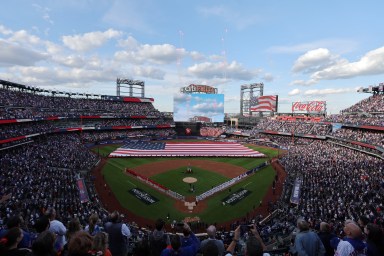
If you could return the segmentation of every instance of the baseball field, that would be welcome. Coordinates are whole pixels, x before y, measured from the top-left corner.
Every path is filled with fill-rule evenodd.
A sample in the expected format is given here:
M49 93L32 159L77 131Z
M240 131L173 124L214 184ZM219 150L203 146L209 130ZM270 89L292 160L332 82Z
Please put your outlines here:
M238 158L222 157L200 158L196 157L190 158L104 158L101 169L96 172L96 187L101 199L108 210L117 209L126 213L134 218L153 220L160 218L179 221L187 218L198 219L207 223L222 223L243 217L258 208L261 201L265 202L266 195L270 192L272 183L276 176L276 171L269 165L248 176L237 183L201 201L195 202L197 196L244 173L253 168L258 166L275 157L279 152L275 149L246 145L249 147L266 155L266 158ZM162 192L142 180L147 179L184 197L186 201L177 200ZM108 145L96 149L100 154L106 156L122 145ZM127 169L141 177L140 179L128 173ZM188 168L193 172L187 173Z

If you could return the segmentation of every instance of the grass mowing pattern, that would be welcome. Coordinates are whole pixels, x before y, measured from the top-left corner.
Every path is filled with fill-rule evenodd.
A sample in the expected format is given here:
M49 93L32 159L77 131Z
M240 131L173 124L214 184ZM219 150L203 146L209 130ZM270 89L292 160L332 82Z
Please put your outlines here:
M259 205L259 203L267 192L274 178L275 173L272 167L268 166L241 182L231 187L231 193L230 193L228 189L220 193L213 197L209 198L208 202L208 206L206 210L199 215L201 219L209 223L224 221L228 221L235 218L239 218L244 216L248 212ZM244 188L250 191L252 193L238 203L234 205L227 205L223 206L222 201L225 197L232 193L240 189L240 188Z
M231 193L227 190L223 191L207 199L207 209L203 212L196 214L192 213L188 214L182 213L175 209L174 204L174 200L131 177L126 175L123 170L126 168L132 168L147 163L161 161L170 161L175 158L116 158L109 159L102 172L105 177L106 181L110 186L113 192L123 207L128 209L138 215L154 220L160 217L165 218L169 214L172 220L180 220L186 217L193 217L198 216L203 221L209 223L219 223L243 216L257 206L267 192L269 187L272 183L275 173L271 166L264 168L231 188L232 193L243 187L252 193L234 206L227 205L223 207L222 200ZM259 148L255 146L251 148L268 155L268 158L193 158L213 161L224 162L235 165L242 166L248 169L256 166L274 156L278 155L278 150ZM140 188L158 199L158 202L149 206L140 201L135 197L127 192L134 187ZM106 155L120 146L113 145L99 148L99 152ZM194 170L198 167L193 167ZM201 194L196 192L196 195Z

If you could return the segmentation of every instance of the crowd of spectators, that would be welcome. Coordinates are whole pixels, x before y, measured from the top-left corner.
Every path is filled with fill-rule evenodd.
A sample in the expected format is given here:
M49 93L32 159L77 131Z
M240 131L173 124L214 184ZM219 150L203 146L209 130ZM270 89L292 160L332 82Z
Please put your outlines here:
M161 119L133 119L111 120L106 120L98 119L97 121L89 122L75 122L53 121L21 122L23 123L0 124L0 140L41 133L55 133L59 129L65 129L78 128L102 130L110 130L112 126L133 126L133 128L129 129L128 133L132 132L136 130L136 134L141 134L139 133L148 134L145 128L139 128L136 126L154 126L158 125L163 126L169 126L173 124L173 122L159 118ZM113 133L112 129L110 133Z
M343 114L350 113L362 112L364 113L379 112L383 112L384 108L384 94L375 94L353 105L352 106L341 111Z
M349 140L357 141L373 145L378 145L376 146L384 147L384 133L379 131L374 131L370 130L360 129L342 128L344 129L339 129L330 134L332 136Z
M223 134L225 130L223 128L213 127L202 127L200 130L200 136L205 137L218 137Z
M29 135L37 133L44 133L53 132L55 128L55 126L54 122L50 121L43 121L39 122L35 122L31 123L29 122L13 124L1 124L0 127L0 140L4 140L5 139L19 137L17 136Z
M134 129L116 132L114 131L103 133L99 132L92 134L88 133L85 137L87 141L96 141L98 138L103 139L109 139L118 137L137 136L169 136L174 135L173 129L162 128L158 130L137 128L139 126L167 126L174 125L173 119L168 115L164 115L154 108L151 102L128 102L109 100L62 97L24 92L23 91L0 88L0 119L29 118L34 121L29 121L14 123L2 123L0 126L0 140L12 139L22 136L59 132L59 129L82 128L87 129L106 130L113 126L133 126ZM65 118L57 120L42 121L38 118L48 118L53 116ZM106 115L113 118L81 118L84 116L99 116ZM8 146L15 143L13 140L1 146Z
M341 114L339 115L332 115L325 117L325 121L334 123L338 123L356 125L367 125L380 126L384 126L384 114Z
M0 164L1 168L0 177L0 197L8 198L0 204L0 220L5 221L11 216L16 213L20 213L28 225L33 225L41 212L49 207L54 207L59 211L61 216L67 220L75 214L81 218L85 218L91 210L98 206L99 202L95 193L90 195L91 201L87 204L81 204L76 181L80 176L80 170L88 170L97 163L98 157L83 146L78 135L53 135L40 138L33 143L29 143L20 147L15 147L5 150L0 151Z
M75 98L37 94L2 88L0 88L0 93L2 96L0 99L1 112L0 113L0 119L8 119L41 118L54 116L65 117L75 117L91 115L105 115L117 117L142 116L159 117L163 115L149 102L129 102L94 99L89 99Z
M361 101L346 109L342 110L340 114L332 115L327 116L324 121L340 123L346 124L361 125L365 125L384 126L384 94L378 94L370 97Z
M162 129L140 129L130 130L108 131L82 132L81 135L82 140L84 143L97 142L107 140L125 139L134 138L132 139L144 137L152 138L161 138L172 137L176 135L175 129L171 128L164 128Z
M305 134L318 135L323 136L327 134L331 131L331 125L326 123L306 121L286 121L276 120L271 118L267 118L260 121L253 129L253 133L261 131L275 131L284 133L299 134Z

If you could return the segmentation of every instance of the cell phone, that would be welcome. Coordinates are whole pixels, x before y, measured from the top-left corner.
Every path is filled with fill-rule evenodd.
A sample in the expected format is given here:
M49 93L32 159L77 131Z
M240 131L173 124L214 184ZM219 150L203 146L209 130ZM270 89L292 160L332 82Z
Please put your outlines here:
M240 235L241 237L245 235L247 233L252 229L252 225L241 225L240 228Z

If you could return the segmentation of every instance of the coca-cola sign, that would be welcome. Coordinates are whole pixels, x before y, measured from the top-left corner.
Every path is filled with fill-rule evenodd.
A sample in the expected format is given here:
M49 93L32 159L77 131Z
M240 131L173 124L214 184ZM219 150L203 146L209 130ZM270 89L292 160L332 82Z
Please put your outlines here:
M292 112L308 112L312 113L314 112L318 113L322 113L326 111L326 102L324 101L311 101L307 102L293 102L292 105Z

